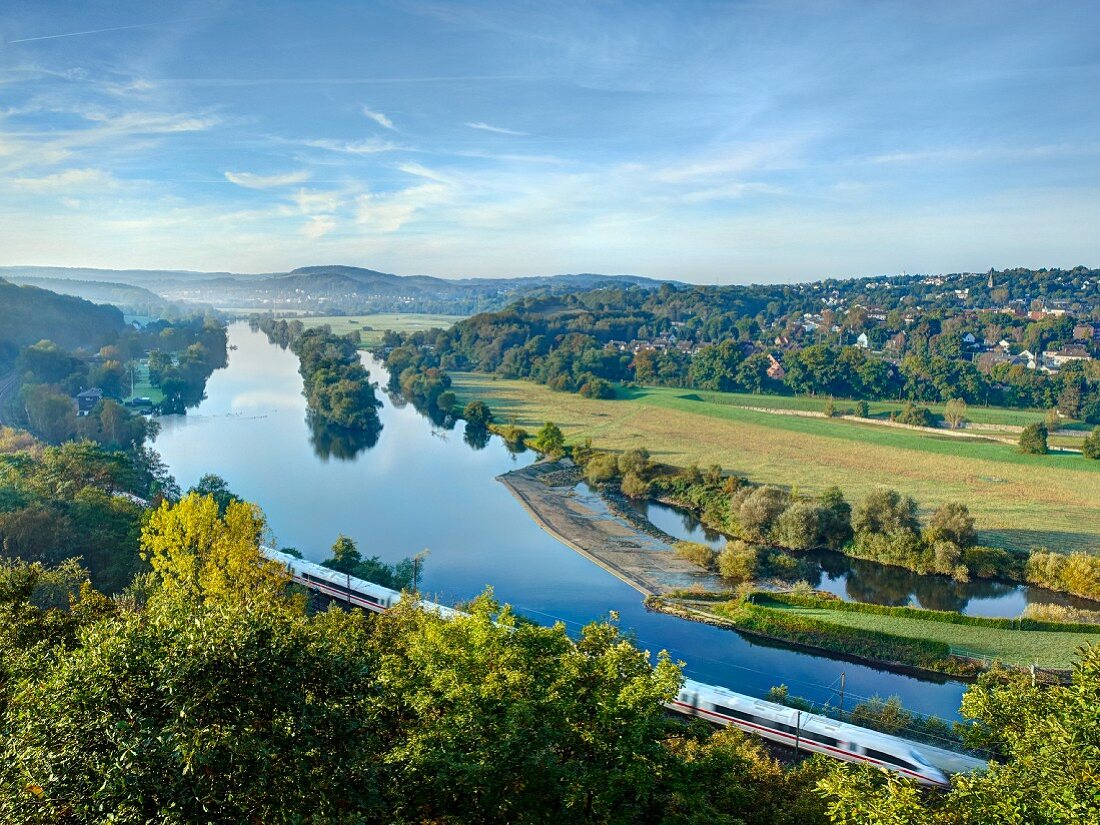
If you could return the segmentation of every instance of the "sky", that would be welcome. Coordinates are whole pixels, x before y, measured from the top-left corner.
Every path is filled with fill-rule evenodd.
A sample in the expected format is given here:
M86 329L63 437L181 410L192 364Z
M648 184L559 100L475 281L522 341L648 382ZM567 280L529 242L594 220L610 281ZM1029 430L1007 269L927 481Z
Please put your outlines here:
M337 262L404 274L507 276L572 272L629 273L703 283L773 282L911 272L985 271L991 267L1100 265L1100 4L1093 2L830 2L335 2L64 2L6 0L0 8L0 264L268 272Z

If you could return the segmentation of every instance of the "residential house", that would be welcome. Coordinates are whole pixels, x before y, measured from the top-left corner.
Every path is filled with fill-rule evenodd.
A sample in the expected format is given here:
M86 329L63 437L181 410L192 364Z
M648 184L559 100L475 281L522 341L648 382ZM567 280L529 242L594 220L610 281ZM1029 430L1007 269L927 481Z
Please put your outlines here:
M866 332L859 334L855 346L865 349L869 349L870 345L869 338Z
M102 389L95 387L80 392L74 399L78 416L87 416L103 398L103 393Z
M770 353L768 353L769 365L767 371L768 377L779 382L785 378L785 370L780 362Z

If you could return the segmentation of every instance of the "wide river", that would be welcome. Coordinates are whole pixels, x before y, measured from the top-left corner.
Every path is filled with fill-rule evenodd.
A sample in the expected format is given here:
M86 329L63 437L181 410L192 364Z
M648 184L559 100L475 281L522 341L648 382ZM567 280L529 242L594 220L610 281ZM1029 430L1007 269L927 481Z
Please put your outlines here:
M751 642L734 633L644 610L639 593L542 531L494 477L535 460L531 453L512 455L496 436L481 450L464 443L461 421L452 431L439 430L410 406L396 405L381 391L383 431L377 443L349 460L321 456L311 440L295 355L268 343L265 336L238 322L229 329L229 365L210 377L206 400L187 415L165 417L155 446L184 490L206 473L222 475L236 493L263 506L278 545L296 547L307 559L323 560L339 533L354 538L362 552L392 563L426 548L430 550L420 587L435 600L449 603L470 598L492 585L497 598L543 624L562 620L572 632L614 610L640 646L653 652L666 650L684 663L687 676L761 697L779 683L811 701L836 703L841 672L846 674L845 707L869 695L898 695L909 709L954 720L964 684L918 679L844 661ZM386 375L380 364L365 356L373 379L384 385Z

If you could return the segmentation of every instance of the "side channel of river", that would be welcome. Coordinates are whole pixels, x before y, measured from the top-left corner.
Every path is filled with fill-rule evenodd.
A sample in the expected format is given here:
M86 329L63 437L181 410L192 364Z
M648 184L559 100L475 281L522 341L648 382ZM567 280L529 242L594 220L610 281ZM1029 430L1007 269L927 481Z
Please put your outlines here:
M640 646L652 651L668 650L693 678L759 696L780 683L814 702L836 701L840 674L846 673L846 705L870 695L898 695L909 709L955 719L964 685L951 681L925 680L834 659L748 641L738 634L645 611L637 592L541 531L495 476L535 460L531 454L512 455L496 436L478 450L464 442L461 422L453 431L437 428L410 407L383 396L382 433L376 445L344 460L312 444L295 356L276 347L242 322L231 325L229 365L210 379L205 402L186 416L161 418L162 430L155 445L184 490L206 473L222 475L236 493L263 506L280 546L294 546L311 560L322 560L339 533L355 538L362 552L393 562L427 548L431 551L422 580L422 590L447 603L470 598L491 585L497 596L539 622L563 621L571 631L614 610ZM363 357L375 380L384 384L386 373L375 359Z

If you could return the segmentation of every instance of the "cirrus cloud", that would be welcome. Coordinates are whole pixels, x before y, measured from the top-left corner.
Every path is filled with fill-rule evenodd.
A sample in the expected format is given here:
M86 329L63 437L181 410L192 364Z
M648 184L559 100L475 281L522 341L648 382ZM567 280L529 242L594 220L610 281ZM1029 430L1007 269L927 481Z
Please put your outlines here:
M265 189L274 188L302 183L309 179L310 175L307 171L302 170L294 172L264 176L246 172L225 171L224 175L227 180L235 185L250 189Z

